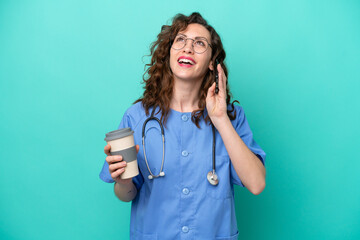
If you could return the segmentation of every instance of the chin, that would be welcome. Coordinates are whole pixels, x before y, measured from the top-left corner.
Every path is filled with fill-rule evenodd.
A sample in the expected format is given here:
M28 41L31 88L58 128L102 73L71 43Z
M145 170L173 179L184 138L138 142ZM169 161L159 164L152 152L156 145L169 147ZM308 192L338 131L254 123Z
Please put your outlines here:
M186 81L192 81L198 79L203 79L200 74L193 73L199 70L191 69L184 69L180 67L176 66L173 70L173 68L171 68L174 78L177 78ZM206 72L204 75L205 76Z

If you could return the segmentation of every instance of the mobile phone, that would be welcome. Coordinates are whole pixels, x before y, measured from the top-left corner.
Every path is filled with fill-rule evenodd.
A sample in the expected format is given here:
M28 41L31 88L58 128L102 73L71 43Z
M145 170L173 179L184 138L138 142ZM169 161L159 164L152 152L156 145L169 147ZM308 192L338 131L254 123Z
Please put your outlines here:
M219 83L218 85L219 82L218 77L218 72L217 67L219 63L218 59L215 59L215 65L214 69L215 77L215 85L216 83L215 90L215 94L218 94L219 90L219 85L218 87Z

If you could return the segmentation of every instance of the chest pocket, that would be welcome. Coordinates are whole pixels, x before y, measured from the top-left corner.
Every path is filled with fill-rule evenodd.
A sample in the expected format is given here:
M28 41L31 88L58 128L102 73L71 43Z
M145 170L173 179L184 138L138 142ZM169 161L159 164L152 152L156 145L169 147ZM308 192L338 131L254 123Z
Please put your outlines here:
M216 164L216 168L215 170L219 180L218 184L215 186L211 185L207 180L207 195L215 199L219 199L220 200L232 197L232 191L230 179L230 160L228 156L226 155L217 155L215 159ZM209 172L213 169L211 164Z

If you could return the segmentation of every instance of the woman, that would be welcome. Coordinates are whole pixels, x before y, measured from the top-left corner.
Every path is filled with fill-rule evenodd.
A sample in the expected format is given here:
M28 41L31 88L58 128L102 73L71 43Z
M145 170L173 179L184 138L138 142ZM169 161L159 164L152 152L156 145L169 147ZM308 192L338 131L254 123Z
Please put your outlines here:
M140 174L132 179L119 179L126 165L121 156L111 156L109 144L104 149L107 157L100 175L101 179L107 182L115 182L114 192L121 201L132 201L130 233L132 239L237 239L238 233L235 213L233 184L245 186L254 194L260 194L265 186L264 152L254 140L242 108L230 103L230 93L227 84L227 71L224 61L226 55L219 36L213 28L209 26L199 13L194 13L187 17L181 14L175 16L171 26L164 26L151 48L152 59L144 77L145 89L143 97L139 99L125 113L119 128L130 127L134 132L135 143L138 153L137 157ZM142 128L145 120L152 115L157 116L164 125L165 139L164 163L162 164L163 152L160 125L155 121L149 121L146 126L145 147L142 143ZM213 169L212 154L215 154L215 172L219 178L210 176ZM219 84L217 94L215 80L215 68L217 66ZM215 151L213 151L213 137L215 137ZM164 171L164 176L155 177ZM215 67L215 59L220 63ZM146 151L146 162L143 147Z

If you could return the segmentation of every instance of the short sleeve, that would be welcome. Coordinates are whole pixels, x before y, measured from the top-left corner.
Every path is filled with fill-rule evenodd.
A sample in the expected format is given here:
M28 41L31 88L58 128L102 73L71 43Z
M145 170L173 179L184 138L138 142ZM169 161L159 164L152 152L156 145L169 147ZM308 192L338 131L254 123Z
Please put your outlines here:
M105 161L99 175L100 179L108 183L113 183L114 181L111 176L109 170L109 166L105 159ZM123 128L129 127L132 128L130 118L126 111L119 125L118 129ZM140 174L132 178L134 184L137 188L139 190L142 185L144 181L143 176L142 178L141 172Z
M244 112L242 107L238 106L235 106L236 111L237 111L235 120L234 127L236 131L246 145L258 158L263 164L265 167L265 161L266 155L264 151L262 149L255 141L253 137L253 134L250 128ZM231 180L233 184L239 185L243 187L245 187L238 176L234 168L232 162L231 165Z

